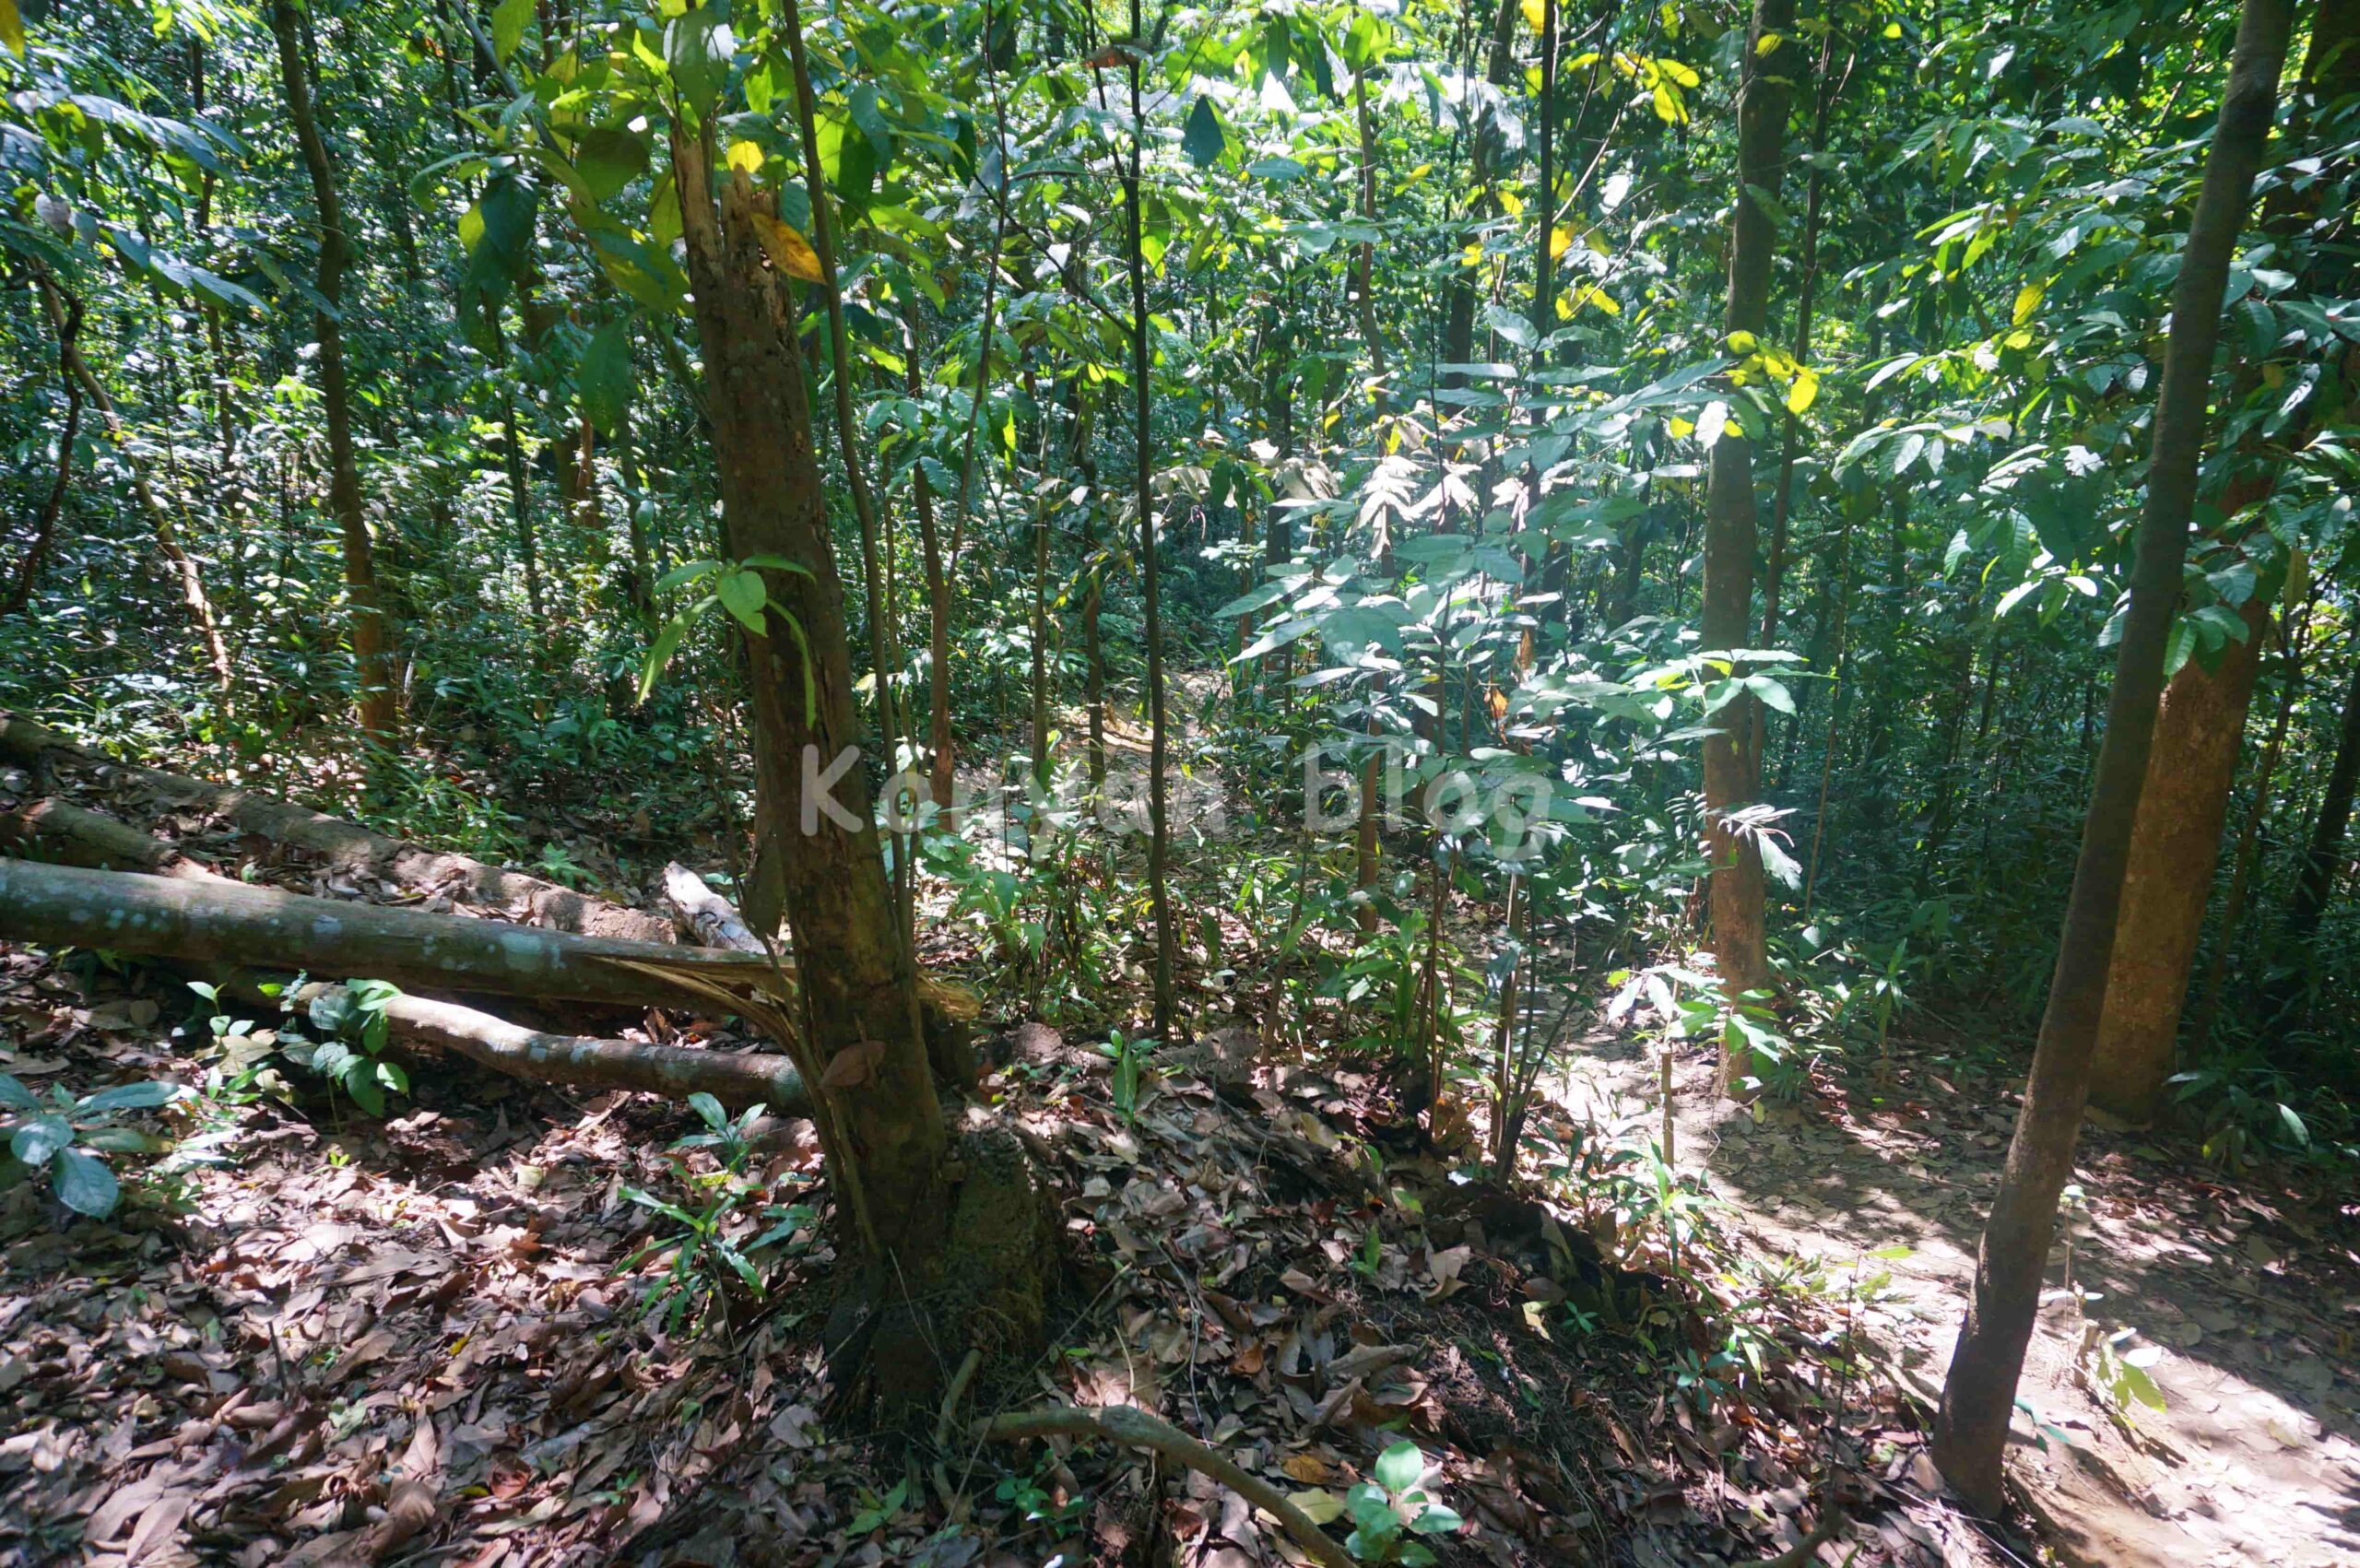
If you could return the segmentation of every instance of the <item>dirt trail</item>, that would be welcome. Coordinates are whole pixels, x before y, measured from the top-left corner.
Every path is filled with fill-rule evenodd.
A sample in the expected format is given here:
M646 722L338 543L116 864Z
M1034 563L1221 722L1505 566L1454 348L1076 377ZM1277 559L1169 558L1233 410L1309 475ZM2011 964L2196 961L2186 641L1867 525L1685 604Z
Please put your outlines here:
M2048 1297L2028 1361L2017 1418L2010 1469L2063 1558L2112 1568L2336 1568L2360 1561L2360 1208L2312 1209L2260 1175L2222 1176L2184 1148L2086 1128L2075 1173L2085 1201L2071 1223L2071 1267L2101 1338L2132 1328L2118 1348L2156 1352L2145 1369L2167 1402L2163 1411L2134 1403L2125 1427L2084 1369L2083 1312L2065 1292L2068 1246L2052 1251ZM1892 1277L1871 1309L1879 1336L1909 1380L1929 1396L1939 1390L1969 1290L1980 1228L2016 1114L2015 1088L1921 1048L1900 1055L1882 1091L1750 1115L1714 1103L1709 1058L1686 1055L1675 1069L1680 1165L1705 1169L1732 1224L1770 1250L1847 1268L1875 1249L1908 1246L1908 1256L1869 1266ZM1622 1043L1577 1057L1566 1087L1573 1112L1652 1126L1659 1116L1654 1053Z

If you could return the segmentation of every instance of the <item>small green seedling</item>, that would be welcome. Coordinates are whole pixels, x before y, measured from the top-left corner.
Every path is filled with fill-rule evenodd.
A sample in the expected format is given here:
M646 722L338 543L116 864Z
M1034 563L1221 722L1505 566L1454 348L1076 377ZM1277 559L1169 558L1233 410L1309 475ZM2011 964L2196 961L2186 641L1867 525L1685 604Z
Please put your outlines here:
M153 1080L117 1086L77 1098L53 1084L45 1102L12 1075L0 1074L0 1128L7 1131L9 1157L21 1170L17 1179L44 1173L56 1197L68 1210L101 1219L113 1211L120 1198L119 1182L100 1154L108 1152L156 1152L164 1146L148 1134L119 1125L119 1113L157 1108L178 1100L189 1092L182 1086Z
M1390 1446L1379 1456L1371 1480L1358 1484L1347 1494L1346 1506L1355 1527L1345 1545L1361 1562L1405 1564L1409 1568L1422 1568L1438 1561L1434 1551L1414 1538L1451 1534L1460 1528L1461 1516L1432 1497L1422 1487L1426 1468L1423 1456L1413 1442L1405 1441Z

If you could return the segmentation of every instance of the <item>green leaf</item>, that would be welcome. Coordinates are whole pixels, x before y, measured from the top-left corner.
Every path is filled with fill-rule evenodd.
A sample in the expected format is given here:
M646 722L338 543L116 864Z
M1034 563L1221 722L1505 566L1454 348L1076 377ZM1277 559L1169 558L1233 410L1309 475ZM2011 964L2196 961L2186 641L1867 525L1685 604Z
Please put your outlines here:
M372 1117L383 1117L386 1103L383 1088L374 1069L377 1064L366 1057L355 1055L346 1066L341 1077L343 1087L358 1106Z
M763 610L768 599L766 588L759 572L751 570L740 570L725 574L719 581L718 591L722 606L750 631L764 635Z
M655 684L676 653L691 623L688 613L676 616L665 625L652 646L643 668L637 698L637 702L645 703Z
M97 1219L111 1214L120 1198L119 1182L104 1162L81 1149L68 1147L58 1149L52 1168L53 1188L60 1201L73 1210Z
M620 128L595 128L583 133L575 144L574 167L596 200L603 201L619 193L649 167L650 158L646 142L639 136Z
M725 85L737 42L718 6L707 3L670 21L664 34L665 61L682 100L701 121L710 117Z
M41 1102L15 1076L0 1072L0 1107L14 1110L36 1110Z
M1208 167L1218 159L1226 145L1226 132L1210 97L1199 96L1187 119L1183 140L1183 149L1198 167Z
M534 17L536 0L502 0L493 12L490 27L492 49L496 60L503 65L520 45L526 23Z
M37 1167L48 1162L53 1155L73 1143L73 1128L63 1116L48 1113L21 1124L12 1136L10 1149L15 1157L29 1166Z
M687 561L667 572L657 581L655 587L658 592L668 592L721 569L721 562L708 559L698 559Z
M699 1091L689 1096L689 1103L711 1128L719 1131L728 1124L726 1114L720 1102L709 1092Z
M161 1081L148 1081L113 1087L85 1097L79 1102L79 1109L86 1112L100 1112L128 1109L149 1109L166 1104L182 1095L180 1086Z
M1388 1491L1397 1494L1407 1491L1415 1485L1425 1468L1423 1456L1414 1442L1405 1441L1387 1447L1380 1456L1374 1470L1375 1480Z
M1461 1527L1463 1518L1454 1510L1440 1503L1430 1503L1411 1522L1410 1528L1419 1535L1436 1535L1457 1532Z
M584 413L604 435L614 436L626 419L632 396L633 372L631 324L628 319L609 323L592 336L577 366L577 386Z
M27 41L23 23L15 0L0 0L0 42L4 42L21 60L27 56Z

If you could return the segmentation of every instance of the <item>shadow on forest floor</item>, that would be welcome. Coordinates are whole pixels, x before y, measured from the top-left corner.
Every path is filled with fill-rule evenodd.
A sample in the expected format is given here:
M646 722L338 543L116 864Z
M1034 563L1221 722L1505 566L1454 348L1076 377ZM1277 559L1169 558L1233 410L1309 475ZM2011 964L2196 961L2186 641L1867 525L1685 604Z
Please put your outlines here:
M2315 1208L2262 1172L2216 1172L2178 1139L2085 1127L2074 1172L2083 1200L2050 1256L2049 1295L2027 1361L2011 1468L2028 1504L2063 1555L2093 1563L2201 1568L2326 1568L2360 1560L2359 1251L2354 1212ZM1867 1265L1892 1277L1872 1308L1884 1344L1922 1394L1937 1394L1971 1284L1976 1247L2016 1114L2017 1088L1923 1040L1898 1043L1881 1088L1867 1072L1801 1108L1764 1107L1760 1120L1714 1102L1709 1060L1683 1060L1676 1074L1682 1165L1703 1161L1737 1225L1772 1250L1845 1269L1875 1250L1906 1245L1908 1256ZM1611 1043L1578 1059L1569 1084L1574 1111L1655 1116L1655 1065L1626 1043ZM2101 1390L2095 1358L2082 1348L2128 1330L2118 1350L2145 1349L2165 1409L2131 1403L2127 1421ZM2084 1314L2064 1291L2069 1265L2073 1284L2094 1294Z

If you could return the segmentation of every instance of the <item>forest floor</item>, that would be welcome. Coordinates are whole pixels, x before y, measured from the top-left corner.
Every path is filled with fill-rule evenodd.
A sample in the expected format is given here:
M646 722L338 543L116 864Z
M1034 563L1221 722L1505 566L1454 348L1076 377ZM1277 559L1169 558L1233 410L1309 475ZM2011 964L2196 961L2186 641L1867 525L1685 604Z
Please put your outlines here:
M2048 1543L2069 1561L2114 1568L2330 1568L2360 1561L2360 1204L2319 1206L2258 1171L2233 1175L2212 1170L2187 1139L2085 1126L2074 1176L2083 1199L2050 1258L2049 1288L2022 1385L2010 1470ZM1890 1277L1864 1309L1906 1380L1930 1401L1938 1393L1971 1289L1976 1248L2016 1115L2021 1065L1934 1024L1899 1041L1882 1082L1850 1093L1824 1080L1815 1103L1751 1114L1715 1102L1709 1059L1692 1055L1676 1068L1682 1166L1702 1163L1745 1238L1769 1253L1846 1266L1877 1250L1907 1249L1874 1266ZM1576 1059L1569 1097L1584 1114L1651 1125L1659 1114L1655 1055L1613 1043ZM2095 1344L2133 1355L2164 1399L2162 1409L2110 1390Z
M1711 1303L1661 1279L1652 1240L1615 1233L1597 1209L1550 1208L1457 1180L1454 1159L1422 1150L1375 1065L1298 1060L1210 976L1191 973L1197 1043L1159 1053L1131 1114L1117 1106L1098 1045L1000 1013L991 1097L1023 1127L1062 1204L1071 1264L1050 1354L975 1390L970 1416L1049 1401L1150 1408L1326 1514L1405 1435L1464 1529L1431 1539L1446 1564L1609 1563L1666 1568L2024 1564L2047 1551L2089 1564L2323 1568L2360 1553L2360 1451L2354 1448L2360 1208L2309 1209L2259 1173L2209 1176L2194 1150L2094 1130L2084 1143L2072 1267L2106 1330L2134 1325L2166 1406L2123 1426L2075 1353L2086 1333L2070 1300L2043 1316L2014 1467L2041 1540L1981 1528L1937 1498L1923 1434L2012 1114L2007 1053L1929 1025L1897 1042L1886 1070L1755 1116L1716 1105L1703 1054L1676 1061L1679 1164L1710 1180L1690 1269L1717 1279ZM212 1097L176 1132L220 1160L138 1182L113 1220L77 1220L28 1187L0 1198L0 1563L785 1564L1126 1562L1235 1568L1295 1561L1272 1522L1197 1475L1103 1449L980 1449L957 1422L914 1447L861 1437L835 1416L818 1338L831 1277L824 1173L796 1123L765 1138L737 1185L677 1139L703 1129L687 1109L643 1095L555 1092L429 1060L387 1120L362 1117L297 1076L282 1096ZM0 945L0 1068L41 1091L191 1076L208 1030L177 977ZM1661 1122L1652 1050L1604 1032L1578 1043L1551 1116L1592 1147L1637 1150ZM728 1279L687 1318L649 1309L683 1232L633 1192L701 1209L726 1197L720 1229L758 1251L760 1294ZM1707 1360L1735 1323L1764 1355L1738 1398ZM926 958L951 969L977 956L932 889ZM720 1049L760 1048L714 1020L650 1017L650 1031ZM1832 1500L1845 1515L1835 1539L1810 1534Z

